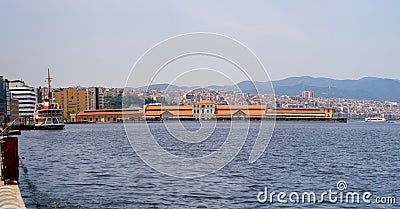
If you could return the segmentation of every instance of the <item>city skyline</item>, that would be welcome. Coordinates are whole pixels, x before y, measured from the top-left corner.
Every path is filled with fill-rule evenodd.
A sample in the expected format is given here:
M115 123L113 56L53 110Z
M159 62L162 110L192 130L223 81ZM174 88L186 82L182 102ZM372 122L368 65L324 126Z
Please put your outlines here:
M0 52L2 59L0 65L1 73L10 80L21 79L32 86L43 86L47 67L51 70L54 79L53 86L62 87L81 85L92 86L123 87L133 65L144 52L156 44L170 37L186 33L200 31L218 33L234 38L250 48L259 58L266 68L271 80L278 80L293 76L327 77L337 79L358 79L364 77L377 77L399 79L398 70L400 66L399 41L400 32L397 9L400 5L399 1L352 1L318 2L312 1L290 2L283 1L229 2L225 1L219 2L208 1L200 3L171 1L165 2L143 2L121 1L117 3L106 1L89 1L81 2L59 1L55 2L47 1L32 2L28 1L11 2L1 1L0 6L0 26L5 29L0 35L0 39L3 43ZM204 85L216 84L226 85L227 81L211 77ZM196 81L193 77L189 77L179 85L187 85Z

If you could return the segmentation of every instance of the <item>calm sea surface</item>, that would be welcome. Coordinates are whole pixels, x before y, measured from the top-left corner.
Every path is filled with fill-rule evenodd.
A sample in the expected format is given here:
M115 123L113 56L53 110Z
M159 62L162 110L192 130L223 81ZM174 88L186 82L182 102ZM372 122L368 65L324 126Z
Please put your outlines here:
M288 195L292 192L313 192L318 195L329 190L338 192L337 181L346 181L347 187L343 192L373 193L370 199L373 203L376 197L396 197L396 205L370 204L368 208L394 208L400 206L400 124L380 123L350 122L346 124L322 123L302 123L278 122L269 146L262 157L252 164L247 163L254 140L249 139L237 157L223 169L207 176L193 179L180 179L162 174L149 167L136 155L126 137L123 124L85 124L67 125L64 131L25 131L19 138L19 151L21 160L20 175L20 188L27 208L256 208L260 207L313 208L366 208L366 204L331 203L327 200L319 204L307 203L278 203L276 197L273 202L259 203L256 196L267 187L269 192L284 192ZM161 139L159 143L172 153L177 154L185 149L185 155L195 151L195 147L186 145L170 145L170 135L165 133L165 129L162 123L152 123L150 128L158 133ZM218 135L206 146L215 149L224 141L224 134ZM188 122L184 126L189 129L196 129L198 123ZM221 123L219 128L224 129L229 123ZM142 124L130 124L141 126Z

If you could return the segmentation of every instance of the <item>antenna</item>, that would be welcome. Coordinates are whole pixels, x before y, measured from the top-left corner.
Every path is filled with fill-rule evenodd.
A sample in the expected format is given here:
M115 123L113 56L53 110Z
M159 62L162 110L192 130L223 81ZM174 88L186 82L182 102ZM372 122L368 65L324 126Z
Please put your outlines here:
M47 96L50 102L51 102L51 80L52 78L50 76L50 71L48 67L48 76L46 80L47 80L48 86L47 92Z

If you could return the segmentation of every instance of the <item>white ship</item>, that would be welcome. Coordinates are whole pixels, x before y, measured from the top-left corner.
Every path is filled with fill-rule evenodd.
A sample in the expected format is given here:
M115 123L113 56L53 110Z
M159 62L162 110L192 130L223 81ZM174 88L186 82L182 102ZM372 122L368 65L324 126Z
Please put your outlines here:
M365 118L365 122L386 122L386 119L382 117L367 117L369 118Z

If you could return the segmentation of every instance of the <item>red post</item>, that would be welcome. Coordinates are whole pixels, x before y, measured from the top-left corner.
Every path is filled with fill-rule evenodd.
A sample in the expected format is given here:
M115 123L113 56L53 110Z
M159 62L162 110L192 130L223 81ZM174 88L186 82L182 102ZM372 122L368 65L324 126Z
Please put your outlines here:
M16 137L6 137L1 140L3 140L2 153L2 163L3 161L2 168L2 179L6 184L9 183L17 183L19 178L19 173L18 169L19 165L18 148L18 138Z

